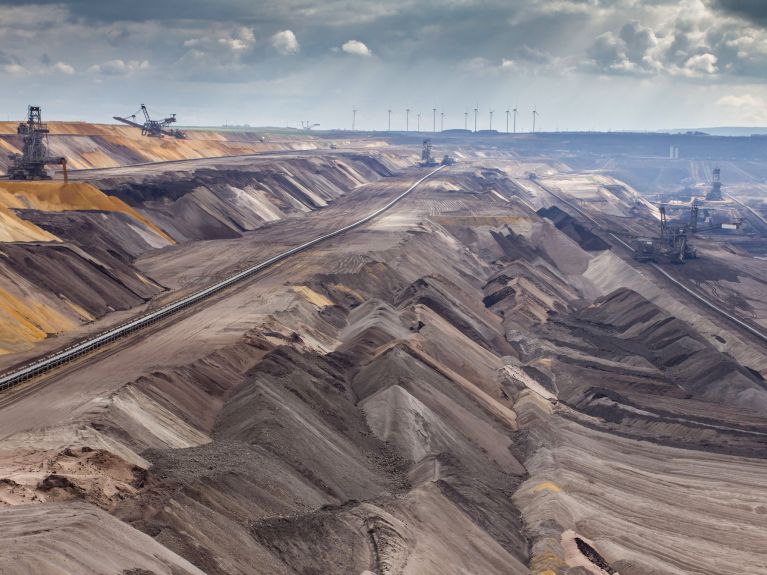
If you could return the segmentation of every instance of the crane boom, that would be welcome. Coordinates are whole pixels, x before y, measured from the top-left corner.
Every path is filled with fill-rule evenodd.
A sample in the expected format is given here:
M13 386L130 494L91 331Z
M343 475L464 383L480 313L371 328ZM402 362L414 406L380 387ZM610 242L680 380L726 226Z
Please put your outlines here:
M162 120L154 120L152 119L146 106L141 103L140 110L127 117L113 116L114 119L129 126L139 128L144 136L161 138L164 136L169 136L178 139L186 139L187 135L184 131L170 128L171 125L177 121L175 114L172 114ZM140 111L143 115L145 120L143 124L136 122L136 116Z

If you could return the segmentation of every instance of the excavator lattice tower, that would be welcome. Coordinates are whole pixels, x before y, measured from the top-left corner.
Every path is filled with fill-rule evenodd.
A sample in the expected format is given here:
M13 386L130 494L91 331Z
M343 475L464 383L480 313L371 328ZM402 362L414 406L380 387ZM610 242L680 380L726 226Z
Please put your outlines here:
M48 180L52 179L46 168L46 164L58 164L63 166L65 180L67 180L67 165L66 158L50 156L48 150L48 139L49 129L41 120L41 108L37 106L28 106L28 119L17 126L17 133L22 139L22 154L10 154L11 164L8 169L8 179L13 180Z

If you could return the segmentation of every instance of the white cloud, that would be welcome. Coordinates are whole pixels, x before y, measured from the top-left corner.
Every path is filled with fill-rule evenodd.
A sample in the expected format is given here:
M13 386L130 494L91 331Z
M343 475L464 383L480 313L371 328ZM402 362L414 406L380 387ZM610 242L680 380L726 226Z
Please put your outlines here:
M508 60L504 60L500 66L483 57L475 57L459 62L458 64L458 68L475 76L490 76L497 75L500 69L507 62L511 62Z
M372 51L362 42L357 40L350 40L341 45L341 50L346 53L359 56L368 57L372 55Z
M745 107L756 108L760 108L764 109L767 108L767 103L763 98L749 94L743 94L741 95L730 95L722 97L717 101L717 105L726 107L739 108Z
M234 52L243 51L247 50L249 48L249 44L245 40L238 38L218 38L218 43L228 48Z
M256 41L255 34L252 28L244 27L237 27L231 30L222 30L207 36L196 37L188 39L183 42L184 47L207 52L223 51L235 53L235 54L244 52L252 48Z
M120 59L115 59L88 68L89 72L111 76L118 76L127 75L137 71L146 70L150 68L150 64L147 60L139 61L135 60L127 61Z
M727 109L729 114L737 121L732 123L740 122L750 124L760 124L767 123L767 102L764 98L747 93L744 94L723 96L716 102L718 106Z
M7 64L3 66L3 70L7 73L13 75L22 75L27 72L26 68L16 63L10 63L12 64Z
M300 49L300 45L294 33L290 30L284 30L274 34L271 38L271 45L279 52L286 55L298 53Z
M63 62L57 62L51 66L51 70L67 75L71 75L75 73L75 68L72 66Z
M256 37L253 29L248 27L215 26L208 30L206 36L198 36L187 39L181 43L187 50L177 61L175 66L180 74L187 77L205 77L210 78L226 69L230 75L233 70L242 68L243 60L247 61L247 55L251 53L256 43Z
M706 53L693 56L687 60L685 68L692 75L714 74L718 71L717 64L717 57L710 53Z

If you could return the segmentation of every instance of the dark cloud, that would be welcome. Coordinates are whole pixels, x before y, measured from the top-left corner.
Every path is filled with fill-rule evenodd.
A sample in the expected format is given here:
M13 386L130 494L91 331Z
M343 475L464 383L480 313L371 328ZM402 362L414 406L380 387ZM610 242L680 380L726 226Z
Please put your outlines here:
M713 0L713 6L725 12L737 15L745 18L755 23L763 25L767 25L767 3L763 0Z
M164 20L189 19L231 19L244 18L253 15L253 2L233 0L219 0L212 2L201 0L133 0L129 3L94 0L71 0L67 1L53 0L16 0L8 2L0 2L0 6L39 6L41 11L45 11L45 6L54 5L67 5L74 17L103 21L160 19Z
M767 73L767 32L743 21L760 22L761 3L723 0L421 0L283 0L271 2L252 0L135 0L129 3L88 0L0 1L0 82L17 88L0 93L0 103L23 91L19 78L31 89L38 84L43 91L53 77L59 93L72 93L76 102L90 98L90 110L113 105L115 99L133 107L132 100L167 98L213 109L215 102L247 97L259 111L287 103L299 110L325 110L349 99L401 106L420 97L461 102L461 106L495 94L524 93L545 82L554 93L567 93L574 85L591 87L606 77L619 84L650 78L714 85L752 82Z
M657 45L657 40L653 30L644 26L635 20L626 24L622 27L619 35L624 44L627 58L633 62L639 64L643 63L648 56L648 51Z
M19 64L19 59L16 57L0 49L0 65L15 65Z

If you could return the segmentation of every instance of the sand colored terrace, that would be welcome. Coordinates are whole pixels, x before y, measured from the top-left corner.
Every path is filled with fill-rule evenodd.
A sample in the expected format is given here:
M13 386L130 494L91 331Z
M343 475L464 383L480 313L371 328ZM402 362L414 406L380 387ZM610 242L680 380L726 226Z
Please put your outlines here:
M4 345L0 347L0 354L7 353L20 343L39 341L46 338L51 333L74 328L77 324L72 318L66 316L55 309L43 303L26 303L0 287L0 340Z
M107 195L91 184L78 182L65 184L59 181L12 182L0 182L0 245L4 244L0 250L4 265L0 275L0 355L17 351L55 334L70 330L103 314L104 310L117 309L142 302L143 289L152 292L154 288L141 274L120 271L119 262L104 260L104 254L89 259L71 245L71 237L57 235L41 227L36 217L21 210L52 213L69 212L100 212L104 218L109 213L126 215L135 222L133 229L145 228L147 237L154 234L168 243L176 243L162 229L117 197ZM103 310L87 309L86 301L78 301L76 294L82 291L82 282L98 287L106 298ZM127 280L142 282L147 288L137 287ZM121 305L112 298L128 297ZM117 283L128 274L125 286ZM50 286L46 287L43 275L50 281ZM33 255L34 264L26 261ZM54 245L63 242L59 249Z
M52 155L67 157L70 169L109 168L148 162L169 161L244 155L273 151L314 149L321 146L313 139L304 136L300 138L288 136L262 138L260 134L245 132L216 132L204 130L189 130L186 139L180 140L168 137L160 139L142 136L139 129L121 125L91 124L80 122L49 122L48 126L50 131L49 145ZM0 122L0 151L19 154L20 139L16 136L17 122ZM0 155L0 171L5 171L8 160L5 153Z
M91 184L78 182L65 184L57 181L13 182L0 182L0 210L0 217L16 217L23 225L24 230L33 228L40 231L41 235L32 239L45 240L55 239L50 234L22 220L8 210L13 209L31 209L50 212L73 211L107 211L124 213L142 223L169 241L174 242L168 235L138 212L116 197L105 194ZM17 237L6 241L26 241Z
M56 236L42 229L30 222L24 220L8 209L0 206L0 242L60 241Z

